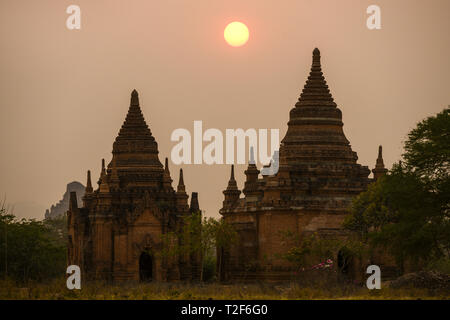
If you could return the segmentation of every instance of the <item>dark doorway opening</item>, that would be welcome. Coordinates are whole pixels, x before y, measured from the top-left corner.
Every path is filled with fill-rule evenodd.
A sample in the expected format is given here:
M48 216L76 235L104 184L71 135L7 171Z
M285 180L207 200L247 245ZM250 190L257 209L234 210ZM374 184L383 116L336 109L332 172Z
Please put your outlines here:
M142 252L141 256L140 254L139 265L140 281L145 282L147 282L152 281L153 275L153 260L151 255L147 252Z
M340 273L345 275L349 275L352 262L352 256L351 254L347 248L342 248L338 253L337 260Z

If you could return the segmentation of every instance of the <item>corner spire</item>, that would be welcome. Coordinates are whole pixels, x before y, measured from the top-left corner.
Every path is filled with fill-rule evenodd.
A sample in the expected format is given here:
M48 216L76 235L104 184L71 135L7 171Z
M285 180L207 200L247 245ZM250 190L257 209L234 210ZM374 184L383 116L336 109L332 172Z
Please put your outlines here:
M385 167L382 154L382 147L380 144L378 151L378 156L376 162L375 168L372 170L374 177L374 181L378 180L379 177L384 176L387 172L388 171Z
M165 172L169 173L170 175L168 164L168 159L166 156L165 161L165 167L164 168Z
M85 194L88 194L93 192L93 189L91 181L91 173L89 169L87 172L87 182L85 190Z
M230 179L228 183L227 190L238 190L237 183L235 179L234 172L234 165L231 165L231 172Z
M225 197L223 204L223 208L230 208L238 201L241 191L237 188L237 183L234 176L234 165L232 165L231 168L231 175L226 190L222 191Z
M172 181L170 174L168 162L168 158L166 156L165 161L165 165L163 175L163 186L167 188L171 188Z
M192 213L198 213L200 210L198 199L198 193L196 192L192 192L190 206L189 211Z
M177 188L177 193L185 193L185 188L183 174L183 169L180 168L179 178L179 182Z

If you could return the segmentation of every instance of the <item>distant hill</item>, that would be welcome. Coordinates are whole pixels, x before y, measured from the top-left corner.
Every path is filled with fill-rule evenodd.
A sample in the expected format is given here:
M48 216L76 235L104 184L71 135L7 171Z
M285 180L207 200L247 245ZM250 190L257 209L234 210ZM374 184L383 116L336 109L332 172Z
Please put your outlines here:
M63 196L62 200L59 201L56 205L52 205L51 208L46 210L45 215L45 219L52 219L61 216L68 210L69 206L69 200L71 192L76 192L77 196L78 203L80 204L84 195L85 191L85 186L79 182L75 181L67 184L66 191Z

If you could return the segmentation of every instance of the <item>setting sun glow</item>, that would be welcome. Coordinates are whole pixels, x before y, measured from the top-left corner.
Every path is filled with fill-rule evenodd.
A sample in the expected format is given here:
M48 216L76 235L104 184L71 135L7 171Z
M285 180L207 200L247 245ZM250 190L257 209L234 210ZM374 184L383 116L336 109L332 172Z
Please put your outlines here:
M227 43L232 46L234 47L238 47L242 46L247 43L247 42L249 38L249 31L246 25L240 22L233 22L229 24L228 24L224 31L224 37Z

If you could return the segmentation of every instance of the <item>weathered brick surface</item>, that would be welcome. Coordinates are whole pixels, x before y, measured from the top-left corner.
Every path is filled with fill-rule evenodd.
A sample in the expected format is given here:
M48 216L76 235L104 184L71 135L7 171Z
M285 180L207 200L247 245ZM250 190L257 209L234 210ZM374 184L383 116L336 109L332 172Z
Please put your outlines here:
M166 254L178 239L167 238L169 234L178 235L183 226L183 216L199 210L198 200L195 193L191 200L191 209L188 205L188 196L185 191L183 176L181 171L177 192L172 187L167 158L164 167L159 160L157 144L142 115L137 92L133 91L129 110L125 120L113 145L112 160L107 166L102 161L102 168L97 190L93 190L89 171L88 179L82 206L78 207L76 196L72 195L68 213L69 241L68 248L68 263L79 265L88 279L100 279L116 281L134 280L139 282L141 269L140 264L141 255L146 252L150 255L152 280L163 281L186 279L198 279L200 275L200 260L198 256L186 256ZM149 262L145 268L150 269Z
M292 266L279 256L290 248L280 233L284 231L291 231L301 236L314 233L330 236L342 237L345 233L342 229L342 223L353 198L366 189L371 180L367 177L370 173L368 168L357 163L357 154L352 149L343 131L342 113L334 101L322 73L319 49L313 51L313 61L310 74L298 101L290 113L287 132L281 144L279 152L279 170L275 175L258 178L259 171L254 164L250 163L245 173L247 177L243 191L244 197L240 199L240 192L234 179L234 168L227 188L224 192L225 198L220 214L236 228L240 237L238 244L222 255L221 262L222 278L227 279L289 279L292 273ZM377 176L386 172L383 165L380 151L376 172ZM253 270L250 266L256 266Z

